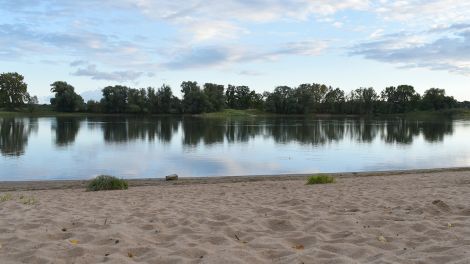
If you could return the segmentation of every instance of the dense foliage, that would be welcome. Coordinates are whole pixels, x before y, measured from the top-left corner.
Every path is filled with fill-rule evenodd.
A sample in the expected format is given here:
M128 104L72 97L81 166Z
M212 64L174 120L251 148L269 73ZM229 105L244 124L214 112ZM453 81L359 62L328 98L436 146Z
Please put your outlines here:
M24 104L37 102L37 98L29 95L27 91L27 85L24 81L24 77L17 73L2 73L0 76L0 107L4 107L8 109L14 109L12 108L23 106Z
M470 108L470 102L457 102L452 96L447 96L444 89L433 88L426 90L422 96L416 92L413 86L403 85L386 87L383 91L378 92L372 88L359 88L347 93L343 90L322 84L302 84L297 87L281 86L276 87L273 92L256 93L247 86L222 85L211 83L206 83L201 87L197 82L186 81L181 84L182 99L174 96L171 87L164 85L156 90L151 87L138 89L120 85L108 86L102 89L102 99L98 101L89 101L85 104L81 96L75 93L74 87L64 81L58 81L51 84L51 92L55 93L50 103L56 111L65 112L78 112L83 111L99 113L167 114L198 114L208 112L219 112L226 108L233 109L255 109L268 112L282 114L303 114L314 113L337 114L386 114L403 113L420 110L441 110L455 108ZM0 75L0 107L12 108L24 105L37 103L37 98L29 96L23 77L17 73L5 73Z
M75 112L84 110L84 102L81 96L75 93L74 87L63 81L55 81L51 86L51 90L55 95L55 97L51 98L50 102L53 107L56 111L65 112Z

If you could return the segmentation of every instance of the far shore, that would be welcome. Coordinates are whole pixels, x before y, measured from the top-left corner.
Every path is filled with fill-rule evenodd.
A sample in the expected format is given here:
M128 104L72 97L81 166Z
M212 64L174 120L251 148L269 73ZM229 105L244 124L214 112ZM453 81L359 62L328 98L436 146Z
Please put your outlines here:
M401 117L399 118L426 119L440 117L445 117L466 118L470 117L470 109L463 108L459 108L439 110L414 111L402 113L386 114L381 113L367 114L353 114L339 113L335 114L327 113L288 114L273 113L255 109L246 109L242 110L234 109L225 109L219 112L213 112L197 114L185 114L181 113L169 114L156 114L134 113L120 113L68 112L59 112L48 109L51 106L47 106L47 111L40 109L33 111L24 110L20 111L7 111L3 109L0 109L0 117L76 117L99 116L108 117L182 117L189 116L211 118L232 118L255 117L308 117L327 118L331 117L346 118L372 118L376 117L381 118L390 118Z
M184 175L179 175L178 181L167 181L163 178L143 178L127 179L130 187L145 186L178 185L204 184L256 182L263 181L278 181L301 180L305 180L312 175L330 175L336 178L367 177L370 176L391 176L413 174L438 173L470 171L470 167L453 167L449 168L439 168L423 169L401 170L373 171L349 172L325 173L293 174L261 175L227 176L191 177L184 177ZM66 189L71 189L86 188L88 180L52 180L18 181L0 181L0 191L18 191L41 190Z

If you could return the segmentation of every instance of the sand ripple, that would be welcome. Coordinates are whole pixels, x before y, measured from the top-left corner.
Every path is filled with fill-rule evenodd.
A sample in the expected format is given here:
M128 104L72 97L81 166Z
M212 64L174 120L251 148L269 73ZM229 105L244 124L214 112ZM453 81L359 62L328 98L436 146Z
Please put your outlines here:
M0 203L0 263L173 263L428 263L470 263L470 174L466 172L443 172L414 175L342 178L334 185L306 186L303 181L269 181L246 183L229 183L136 187L129 190L91 193L80 190L54 190L19 192L11 192L13 199ZM25 204L18 198L22 195L35 198L34 204Z

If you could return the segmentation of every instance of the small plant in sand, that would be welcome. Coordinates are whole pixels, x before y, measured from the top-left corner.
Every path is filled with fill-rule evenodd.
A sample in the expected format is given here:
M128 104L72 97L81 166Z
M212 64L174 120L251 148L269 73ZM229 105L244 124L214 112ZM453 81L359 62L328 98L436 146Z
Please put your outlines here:
M309 177L306 184L308 185L317 184L324 184L333 183L335 182L335 178L331 176L325 175L313 175Z
M89 182L87 187L87 191L91 191L112 190L123 190L128 189L128 182L122 179L119 179L115 177L111 176L102 175L97 177Z
M19 198L21 203L23 203L25 205L34 205L38 203L36 202L38 202L36 198L32 196L27 196L21 195Z
M8 194L0 195L0 202L3 202L8 201L13 199L13 197L10 193L6 193Z

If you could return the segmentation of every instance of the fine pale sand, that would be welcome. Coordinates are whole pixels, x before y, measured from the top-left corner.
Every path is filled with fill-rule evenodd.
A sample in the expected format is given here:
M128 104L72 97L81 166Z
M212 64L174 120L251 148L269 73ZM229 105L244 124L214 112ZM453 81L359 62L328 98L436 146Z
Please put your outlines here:
M82 189L70 189L0 192L0 203L0 263L135 263L369 263L470 263L470 171L450 171L446 172L397 175L341 178L334 184L306 186L304 180L272 181L146 186L133 187L125 191L86 192Z

